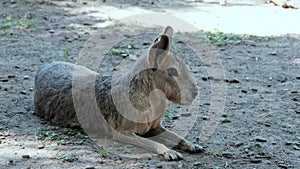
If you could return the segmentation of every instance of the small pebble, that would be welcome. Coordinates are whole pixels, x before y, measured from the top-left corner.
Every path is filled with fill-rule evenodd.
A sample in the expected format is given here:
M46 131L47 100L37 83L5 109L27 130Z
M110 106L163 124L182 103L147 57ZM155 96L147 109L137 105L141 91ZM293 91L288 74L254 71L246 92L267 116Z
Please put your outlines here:
M142 44L143 46L147 46L151 44L148 42L143 42Z
M208 120L210 118L206 116L202 116L203 121L204 120Z
M278 167L285 169L288 169L289 167L287 165L283 164L278 164Z
M21 110L16 110L18 111L13 111L14 114L23 114L25 113Z
M243 93L247 93L247 90L242 89L241 92Z
M288 145L292 145L292 142L286 142L285 145L290 146Z
M277 52L275 51L273 51L268 54L272 55L277 55Z
M40 145L39 147L38 145L38 149L44 149L46 147L44 145Z
M271 127L272 123L270 122L266 122L265 125L267 127Z
M207 81L209 79L206 77L202 77L203 82L204 81Z
M254 141L261 142L267 142L267 139L264 138L260 136L256 136L254 139L256 140Z
M281 79L280 82L282 83L284 83L288 80L286 79Z
M228 117L228 114L224 113L225 114L221 114L223 115L221 116L225 118Z
M6 77L11 78L15 78L17 76L15 75L9 75Z
M252 163L261 163L263 161L261 159L251 158L250 161Z
M259 90L255 89L251 89L252 92L257 92Z
M22 158L25 159L29 159L31 157L28 155L22 155Z
M296 150L300 150L300 147L296 145L295 145L292 147Z
M25 95L28 93L24 90L20 92L20 94Z
M124 58L128 57L129 55L127 53L123 53L120 55Z
M271 142L272 145L277 145L277 142Z
M206 79L210 80L214 80L214 77L212 76L210 76Z
M29 88L29 91L34 91L34 88L30 87L32 88Z
M231 120L228 119L224 119L220 122L223 123L231 123Z
M155 167L157 168L163 168L163 166L162 165L158 165L158 166Z
M10 80L6 79L0 79L1 82L8 82Z
M88 21L86 21L82 23L84 26L89 26L93 25L93 23Z
M300 108L298 108L295 110L296 114L300 114Z
M297 76L296 79L300 80L300 76Z
M25 79L23 80L28 80L29 78L28 74L27 76L26 74L23 78Z
M17 0L11 0L10 3L12 4L16 4L17 2Z
M241 82L237 79L225 79L225 82L232 83L239 83Z
M235 145L237 147L244 145L244 143L242 142L236 142Z
M96 168L92 166L91 167L87 167L84 169L94 169Z
M50 29L48 32L52 34L55 33L55 30Z
M174 115L173 114L172 119L175 120L179 119L180 115Z

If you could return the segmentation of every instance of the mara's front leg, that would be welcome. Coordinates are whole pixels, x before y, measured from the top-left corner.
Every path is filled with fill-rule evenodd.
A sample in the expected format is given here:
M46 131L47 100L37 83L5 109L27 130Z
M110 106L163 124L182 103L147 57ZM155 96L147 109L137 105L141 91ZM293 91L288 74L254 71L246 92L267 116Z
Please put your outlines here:
M149 137L158 136L158 140L162 138L171 142L176 145L175 148L182 149L182 150L194 153L198 153L205 152L205 148L197 144L194 144L188 141L184 138L171 131L166 129L162 126L161 125L151 130L144 136Z
M118 132L114 134L113 139L113 140L128 144L130 144L146 149L150 151L155 152L158 154L163 155L166 160L172 160L176 161L178 160L182 160L183 158L181 154L173 150L171 150L164 145L154 141L138 136L137 135L132 133L128 134Z

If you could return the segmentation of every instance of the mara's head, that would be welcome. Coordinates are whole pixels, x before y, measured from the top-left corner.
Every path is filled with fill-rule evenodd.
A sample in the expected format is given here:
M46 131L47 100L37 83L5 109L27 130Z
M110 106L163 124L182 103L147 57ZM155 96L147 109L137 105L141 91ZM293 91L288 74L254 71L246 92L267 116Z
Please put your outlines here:
M181 57L171 52L172 41L173 37L173 31L172 27L168 26L164 30L162 34L157 37L153 42L149 49L147 60L147 67L153 71L155 79L154 84L156 84L156 87L164 92L168 100L169 100L175 103L182 104L190 104L194 100L198 93L197 85L194 78L187 67L180 58Z

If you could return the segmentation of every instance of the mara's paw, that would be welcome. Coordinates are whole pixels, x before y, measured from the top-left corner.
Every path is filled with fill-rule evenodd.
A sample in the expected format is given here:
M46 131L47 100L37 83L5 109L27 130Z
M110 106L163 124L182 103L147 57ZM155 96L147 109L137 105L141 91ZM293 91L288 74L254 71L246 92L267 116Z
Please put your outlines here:
M178 148L188 152L195 153L202 153L206 151L204 147L200 146L200 145L187 142L186 143L182 143L177 146Z
M189 146L189 150L188 148L187 150L193 153L203 153L207 150L205 148L197 144L192 144Z
M179 153L173 150L168 150L163 154L165 159L169 161L178 161L183 159L183 156Z

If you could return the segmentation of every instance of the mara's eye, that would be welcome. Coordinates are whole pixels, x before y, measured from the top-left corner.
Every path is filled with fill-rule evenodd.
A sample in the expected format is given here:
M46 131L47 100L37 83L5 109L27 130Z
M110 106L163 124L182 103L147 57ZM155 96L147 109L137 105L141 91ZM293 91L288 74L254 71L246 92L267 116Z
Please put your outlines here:
M178 72L175 68L171 67L172 68L169 68L166 70L170 76L174 77L178 77L178 75L179 77Z
M158 42L159 38L158 36L154 41L154 43Z

